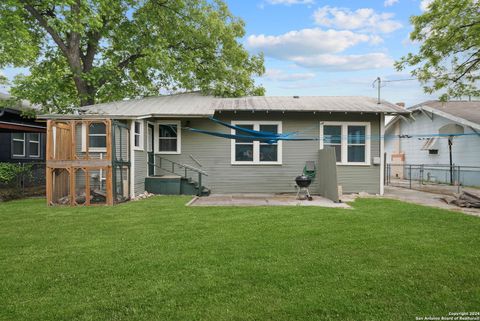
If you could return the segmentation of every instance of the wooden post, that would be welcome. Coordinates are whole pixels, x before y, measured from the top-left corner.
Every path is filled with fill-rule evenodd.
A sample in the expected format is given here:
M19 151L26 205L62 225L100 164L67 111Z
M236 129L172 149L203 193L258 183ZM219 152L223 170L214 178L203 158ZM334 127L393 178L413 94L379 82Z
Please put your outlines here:
M91 159L89 157L89 138L90 126L90 122L88 121L83 121L82 124L85 124L85 144L86 148L85 153L85 159L87 160Z
M53 197L52 193L53 183L52 177L53 173L52 169L47 165L46 170L46 192L47 206L52 205L52 201Z
M112 138L112 130L111 121L108 119L104 121L104 123L106 131L106 144L107 152L106 154L107 160L112 160L112 143L113 145Z
M52 126L52 122L53 121L49 120L47 122L47 138L46 155L46 159L47 161L52 159L52 148L53 142L52 131L53 133Z
M107 169L106 182L106 204L109 205L113 205L114 200L113 199L112 177L112 166L109 166Z

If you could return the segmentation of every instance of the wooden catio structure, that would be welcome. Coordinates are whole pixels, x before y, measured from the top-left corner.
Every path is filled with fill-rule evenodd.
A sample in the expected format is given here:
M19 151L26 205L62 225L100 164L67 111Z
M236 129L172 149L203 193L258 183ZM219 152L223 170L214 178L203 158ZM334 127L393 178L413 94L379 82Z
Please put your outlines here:
M48 205L111 205L128 200L130 193L130 133L127 124L109 119L67 120L47 120L46 181L47 201Z

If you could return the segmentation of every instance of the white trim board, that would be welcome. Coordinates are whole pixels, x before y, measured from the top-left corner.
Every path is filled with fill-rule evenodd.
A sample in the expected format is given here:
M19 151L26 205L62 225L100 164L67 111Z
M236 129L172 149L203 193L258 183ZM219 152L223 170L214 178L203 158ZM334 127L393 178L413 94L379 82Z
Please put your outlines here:
M384 144L385 128L384 124L385 120L385 116L382 112L380 115L380 195L384 195L384 177L385 171L384 173L385 167L385 159Z
M144 149L144 121L142 120L134 120L133 123L133 134L132 139L133 137L132 143L134 147L134 150L143 151ZM135 131L135 124L138 123L140 124L140 130L139 134L136 134ZM139 135L139 146L135 146L135 136L138 135Z
M133 135L134 124L135 120L131 120L130 123L130 136L129 140L130 154L130 197L133 198L135 197L135 151L133 141L132 139L134 138Z

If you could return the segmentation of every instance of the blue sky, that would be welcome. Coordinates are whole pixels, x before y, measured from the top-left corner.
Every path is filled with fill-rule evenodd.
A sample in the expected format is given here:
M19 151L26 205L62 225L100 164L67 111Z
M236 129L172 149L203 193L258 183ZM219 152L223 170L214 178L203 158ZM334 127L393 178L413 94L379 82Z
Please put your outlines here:
M242 41L251 53L263 51L265 55L266 75L257 81L265 86L268 95L359 95L376 96L376 90L371 86L377 75L386 80L411 78L407 72L396 72L393 67L393 62L409 52L415 52L418 46L410 42L408 36L411 29L409 16L421 14L428 2L424 0L361 0L337 1L315 0L227 0L231 11L246 21L246 36ZM425 95L418 81L390 82L382 90L382 97L393 102L405 102L410 105L429 99L438 97Z
M411 78L407 72L396 72L393 67L393 62L409 52L416 52L417 46L409 41L408 35L411 30L409 16L421 14L429 0L351 0L347 1L305 0L226 0L232 13L246 21L246 35L241 41L251 53L265 52L266 75L256 80L265 87L267 95L336 95L347 96L362 95L376 97L376 89L372 88L372 83L378 76L386 80ZM392 102L406 102L408 106L429 99L434 99L439 95L429 96L424 94L420 84L416 81L390 82L382 90L382 97ZM10 78L26 69L7 69L0 71Z

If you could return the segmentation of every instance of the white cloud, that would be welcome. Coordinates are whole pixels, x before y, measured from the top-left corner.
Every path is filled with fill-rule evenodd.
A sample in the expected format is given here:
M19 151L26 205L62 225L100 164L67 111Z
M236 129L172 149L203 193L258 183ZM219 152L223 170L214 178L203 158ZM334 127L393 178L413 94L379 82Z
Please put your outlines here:
M395 20L393 20L394 14L390 13L376 13L372 8L363 8L352 11L347 8L341 8L326 6L318 9L314 12L314 18L317 25L324 26L347 30L355 30L366 31L376 33L390 33L402 27L401 23Z
M372 53L353 55L341 55L339 54L356 45L363 43L369 43L378 44L384 40L376 34L371 36L364 34L358 33L348 30L339 31L335 30L323 30L319 28L313 28L287 32L287 33L275 36L265 35L252 35L247 38L246 46L253 51L262 51L266 56L292 62L301 67L318 69L328 71L351 71L389 67L393 65L393 60L384 53ZM266 77L272 79L281 81L309 79L315 76L307 73L286 74L276 70L267 71Z
M314 2L314 0L267 0L268 3L274 5L278 5L278 4L282 5L286 5L303 4L313 4Z
M376 35L372 35L371 37L370 35L370 43L376 45L380 44L384 42L383 38L379 37L381 36Z
M353 71L391 67L393 64L393 60L384 53L367 53L369 54L353 55L338 55L326 54L310 56L302 56L294 57L292 60L301 66L305 67L316 68L327 71Z
M427 11L429 6L433 1L434 0L421 0L420 5L420 9L423 11Z
M315 73L308 72L304 73L290 73L290 74L278 69L267 69L263 77L269 80L278 81L292 82L296 81L305 80L311 79L315 77Z
M281 35L276 36L260 35L252 35L247 38L246 44L248 48L259 51L263 51L265 55L280 59L288 59L294 56L305 55L310 55L330 53L338 53L360 43L364 43L372 40L368 35L360 34L349 31L324 30L317 28L311 29L304 29L297 31L291 31Z
M392 6L400 1L398 0L385 0L384 2L384 6L387 7Z

